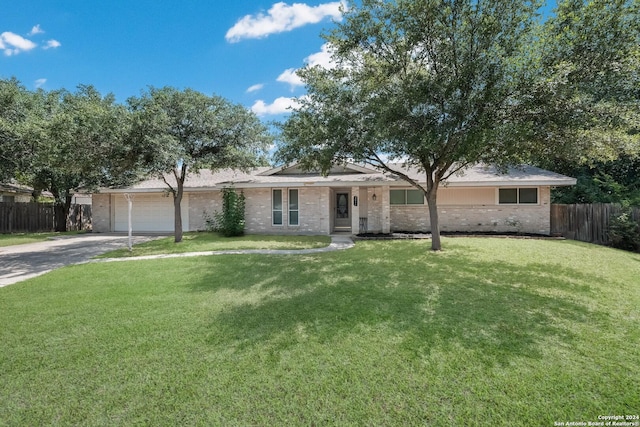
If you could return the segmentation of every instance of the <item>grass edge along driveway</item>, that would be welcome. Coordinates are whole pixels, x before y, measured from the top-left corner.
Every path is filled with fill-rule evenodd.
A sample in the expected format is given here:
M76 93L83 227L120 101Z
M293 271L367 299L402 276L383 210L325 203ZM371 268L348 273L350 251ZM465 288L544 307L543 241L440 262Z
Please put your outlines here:
M640 255L569 241L454 238L443 240L445 251L433 254L425 241L359 242L349 251L297 256L239 255L73 266L0 290L0 363L3 368L3 386L0 390L0 425L76 424L107 425L549 425L566 421L596 422L601 414L638 414L640 365L639 333Z

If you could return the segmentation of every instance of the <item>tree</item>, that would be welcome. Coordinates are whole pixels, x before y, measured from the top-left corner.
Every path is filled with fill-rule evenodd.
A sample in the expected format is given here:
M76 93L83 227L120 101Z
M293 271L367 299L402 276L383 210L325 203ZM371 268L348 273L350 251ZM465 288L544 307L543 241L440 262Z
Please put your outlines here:
M73 194L79 190L91 191L103 186L122 181L127 174L118 168L118 161L128 124L128 114L124 106L115 104L115 98L110 94L103 97L93 86L79 86L75 94L64 90L49 92L39 91L33 94L39 99L33 108L30 127L33 134L34 149L25 161L21 175L23 179L32 185L36 191L47 190L53 194L55 201L56 231L66 231L66 222Z
M113 95L102 96L93 86L79 86L75 93L62 90L47 92L40 90L33 92L26 90L16 79L0 80L0 179L14 179L34 187L34 198L44 190L51 191L55 200L56 231L66 231L66 222L73 193L81 189L89 191L101 186L132 181L133 177L118 159L127 159L127 153L122 144L128 121L128 113L124 107L116 104Z
M128 102L133 116L133 124L130 144L138 154L141 167L146 173L155 175L162 179L173 198L174 206L174 235L176 244L182 240L182 230L181 205L184 183L189 173L196 173L203 168L215 169L228 168L246 169L259 165L271 138L266 128L255 115L242 106L231 103L225 99L217 96L208 96L190 89L180 91L170 87L159 88L151 88L140 97L129 98ZM175 179L175 183L170 182L168 175Z
M504 166L518 163L533 153L551 152L549 130L580 127L590 120L604 121L594 113L595 98L583 97L576 103L574 98L589 85L565 84L558 55L544 55L544 47L562 23L550 23L547 29L540 25L537 12L540 5L537 1L491 0L480 1L462 0L363 0L361 6L351 2L342 22L326 37L332 48L334 68L308 67L299 73L307 85L308 94L300 100L301 105L282 126L282 138L276 158L283 162L300 161L303 166L328 171L332 162L352 160L366 163L399 176L424 193L428 204L433 250L441 250L437 205L437 192L440 184L452 175L471 165L481 162ZM404 168L394 166L399 159L406 166L416 167L424 173L426 185L411 179ZM556 148L570 152L574 142L566 137ZM607 52L607 46L601 43L597 49ZM584 75L581 84L590 80ZM557 117L549 113L562 111ZM623 18L617 14L611 21Z
M560 108L558 104L547 103L547 116L555 117L557 123L580 122L580 126L559 126L552 130L549 126L540 126L538 136L542 144L554 148L552 152L539 152L530 157L530 163L578 178L577 186L557 189L552 193L552 200L559 203L640 203L640 44L638 28L640 24L640 3L620 0L592 1L572 0L560 3L556 12L545 24L545 46L540 55L545 76L534 90L538 95L550 99L555 98L572 104L570 108ZM565 143L569 138L574 144Z
M0 80L0 181L12 180L24 167L25 159L29 158L35 141L29 136L33 136L33 132L30 132L31 119L35 109L36 97L23 86L16 79Z

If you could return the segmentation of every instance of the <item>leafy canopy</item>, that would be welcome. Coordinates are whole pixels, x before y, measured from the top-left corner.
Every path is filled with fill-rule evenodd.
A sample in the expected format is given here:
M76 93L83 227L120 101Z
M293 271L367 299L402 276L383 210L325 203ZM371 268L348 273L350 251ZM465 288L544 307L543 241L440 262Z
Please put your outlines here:
M334 64L331 68L307 67L300 74L307 85L308 95L300 99L301 105L282 126L282 138L277 157L282 162L300 161L303 166L328 171L332 163L350 160L367 163L397 175L425 193L428 202L434 249L440 249L437 209L437 190L441 182L469 165L481 162L506 165L551 155L572 156L598 143L610 145L613 132L623 139L629 137L637 104L637 94L626 97L624 89L637 83L638 13L636 2L615 0L613 7L601 0L560 2L556 18L543 23L538 13L541 2L521 0L400 0L394 1L364 0L359 4L351 2L345 12L344 21L326 36L332 50ZM415 166L424 173L425 180L414 181L404 172L404 166ZM604 33L608 35L603 41L595 40ZM400 160L402 167L391 162ZM616 32L625 34L617 39Z

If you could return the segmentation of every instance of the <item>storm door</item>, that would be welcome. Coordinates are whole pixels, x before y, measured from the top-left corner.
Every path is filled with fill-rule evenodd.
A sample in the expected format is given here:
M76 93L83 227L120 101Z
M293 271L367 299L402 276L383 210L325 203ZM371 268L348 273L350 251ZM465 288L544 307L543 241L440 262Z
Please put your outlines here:
M351 229L350 209L349 200L349 192L335 192L335 229Z

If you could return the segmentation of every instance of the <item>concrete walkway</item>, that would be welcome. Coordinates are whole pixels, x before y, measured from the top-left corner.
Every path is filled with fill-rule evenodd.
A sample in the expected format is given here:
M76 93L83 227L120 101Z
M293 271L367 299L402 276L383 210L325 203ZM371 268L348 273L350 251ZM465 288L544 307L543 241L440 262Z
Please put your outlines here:
M195 252L139 256L118 258L111 258L93 259L82 262L85 263L121 262L128 261L155 259L160 259L218 255L241 254L258 254L281 255L295 255L320 253L348 249L354 246L353 240L347 235L331 235L331 242L329 246L319 248L290 250L264 249L227 250Z
M41 242L12 246L0 247L0 287L16 283L41 275L58 268L68 265L103 262L117 262L142 260L230 254L269 254L292 255L321 253L351 248L354 244L349 235L331 235L331 245L322 248L293 250L238 250L198 252L119 258L91 259L95 256L109 251L126 247L128 239L127 235L117 234L94 234L90 233ZM154 239L163 236L153 235L134 236L134 244Z

